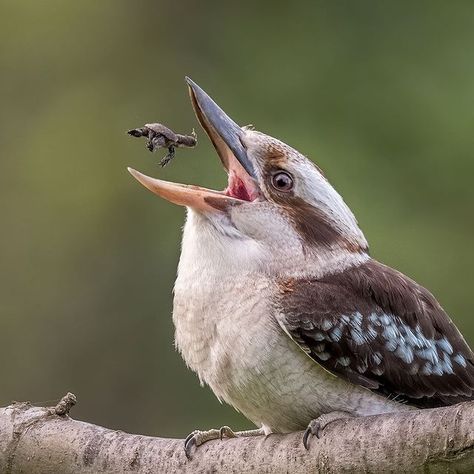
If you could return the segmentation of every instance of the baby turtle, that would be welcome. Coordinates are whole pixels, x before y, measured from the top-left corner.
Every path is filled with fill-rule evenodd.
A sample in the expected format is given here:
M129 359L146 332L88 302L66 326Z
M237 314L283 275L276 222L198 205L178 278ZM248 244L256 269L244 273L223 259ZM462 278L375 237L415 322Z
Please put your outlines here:
M190 135L186 135L178 134L162 124L158 123L153 123L151 124L145 124L144 127L130 130L127 133L132 136L137 137L147 137L147 143L146 145L149 151L152 152L159 148L168 148L168 154L160 161L160 165L163 167L167 165L175 156L175 147L194 147L197 143L197 138L194 129Z

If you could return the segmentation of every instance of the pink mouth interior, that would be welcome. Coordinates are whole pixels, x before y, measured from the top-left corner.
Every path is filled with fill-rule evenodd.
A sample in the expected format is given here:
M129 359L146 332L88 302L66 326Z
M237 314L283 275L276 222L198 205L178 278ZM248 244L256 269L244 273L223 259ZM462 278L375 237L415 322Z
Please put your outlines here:
M250 202L254 201L259 195L259 191L253 183L247 179L247 183L242 179L233 171L229 171L228 181L228 185L224 192L225 195L238 199Z

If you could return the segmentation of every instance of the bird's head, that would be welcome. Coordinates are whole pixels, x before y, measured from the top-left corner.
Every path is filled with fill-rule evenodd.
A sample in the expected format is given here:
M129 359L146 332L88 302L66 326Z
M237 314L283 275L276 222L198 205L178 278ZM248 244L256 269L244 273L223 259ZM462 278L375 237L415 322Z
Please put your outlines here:
M314 262L324 264L328 259L340 261L367 256L367 243L352 212L315 164L290 146L251 127L239 127L193 80L187 79L191 98L197 118L211 140L228 175L228 185L224 191L216 191L196 186L172 183L149 177L129 168L132 175L148 189L159 196L189 209L194 233L202 233L200 237L214 240L218 250L223 248L234 257L242 255L259 260L264 267L294 269Z

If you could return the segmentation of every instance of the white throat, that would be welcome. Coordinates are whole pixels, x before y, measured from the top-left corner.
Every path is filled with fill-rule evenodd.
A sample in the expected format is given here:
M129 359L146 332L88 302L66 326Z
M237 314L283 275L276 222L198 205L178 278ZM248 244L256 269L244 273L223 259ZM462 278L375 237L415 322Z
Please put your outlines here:
M322 249L318 252L305 251L299 242L287 235L289 242L282 241L278 248L269 248L262 243L243 234L230 223L227 217L219 215L208 217L189 209L183 232L182 248L177 277L186 275L191 276L199 281L220 279L224 276L235 275L237 279L245 275L256 273L271 279L307 277L320 278L331 273L337 273L349 267L360 265L370 258L367 254L353 253L342 248L328 249Z
M188 208L186 221L183 232L181 256L178 268L178 274L199 272L196 276L200 280L206 278L210 279L219 278L221 274L249 273L258 272L263 268L266 257L264 248L256 241L245 236L226 222L226 216L214 215L211 222L209 218Z

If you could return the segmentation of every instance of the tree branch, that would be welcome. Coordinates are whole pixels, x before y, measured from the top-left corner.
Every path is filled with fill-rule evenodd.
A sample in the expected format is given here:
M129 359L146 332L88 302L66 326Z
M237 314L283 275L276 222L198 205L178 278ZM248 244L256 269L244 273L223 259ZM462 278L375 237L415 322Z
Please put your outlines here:
M327 427L321 439L313 438L309 453L302 447L302 433L253 438L240 438L209 442L198 448L192 460L188 461L184 453L182 440L158 438L129 434L74 420L67 413L76 400L69 393L55 408L32 407L29 403L16 403L0 410L0 472L7 474L20 473L131 473L234 472L238 473L269 472L281 473L316 472L332 473L443 472L474 473L474 402L467 402L456 406L337 421Z

